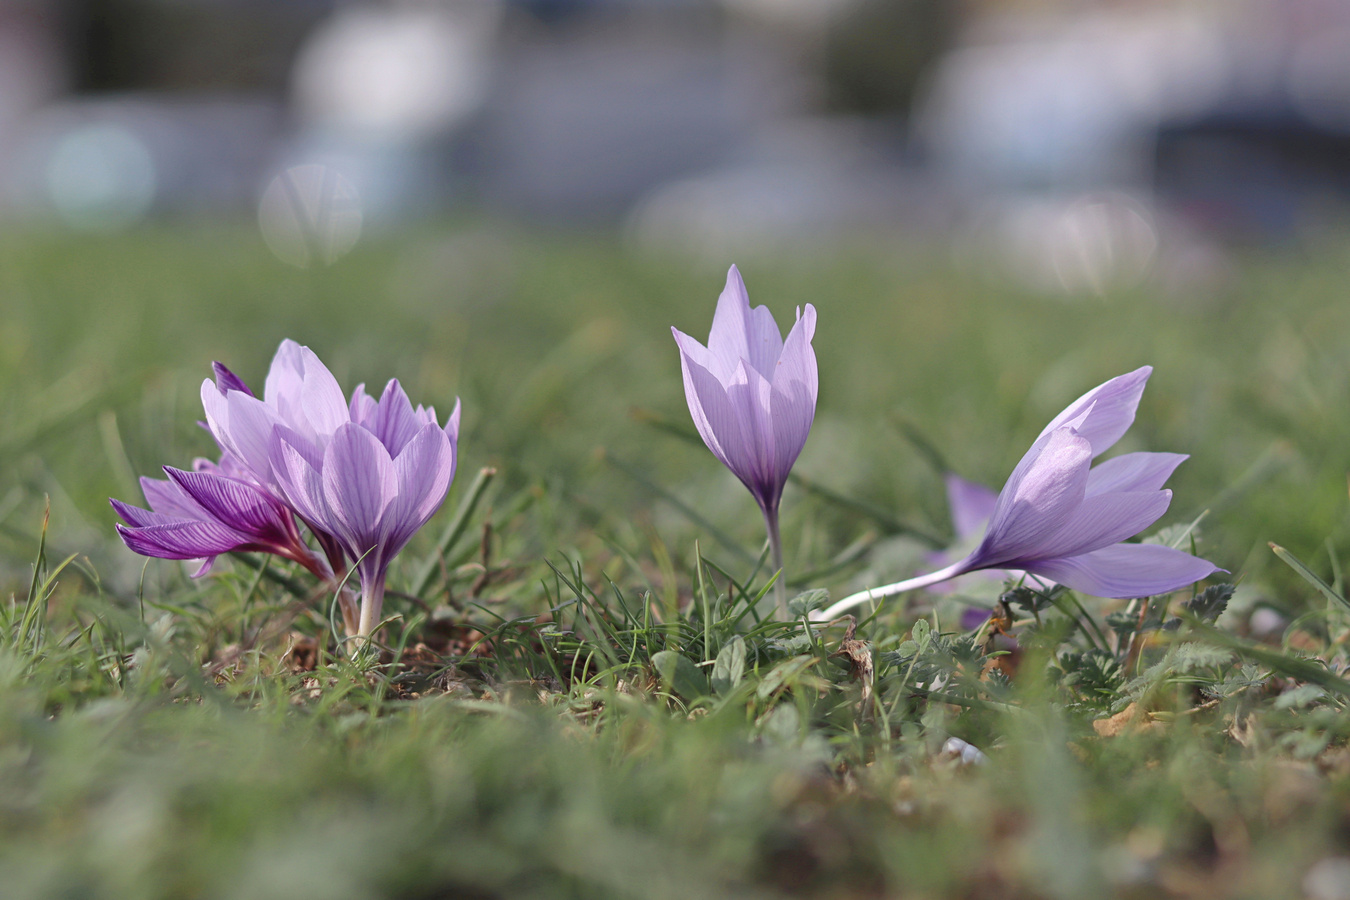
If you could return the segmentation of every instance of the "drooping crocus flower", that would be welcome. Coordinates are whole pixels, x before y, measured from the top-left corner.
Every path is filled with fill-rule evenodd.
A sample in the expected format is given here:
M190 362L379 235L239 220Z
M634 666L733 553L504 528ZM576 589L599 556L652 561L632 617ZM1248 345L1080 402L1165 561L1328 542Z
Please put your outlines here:
M143 555L167 559L204 560L194 577L206 574L219 554L235 551L260 551L294 560L322 577L328 573L322 561L302 540L291 511L266 491L240 476L227 455L220 466L205 459L197 459L191 472L165 466L168 481L142 478L140 482L150 509L142 509L112 498L110 502L127 525L116 525L119 534L130 549Z
M282 423L271 430L268 468L285 497L301 517L332 534L359 570L362 595L358 635L369 635L380 620L388 564L443 503L455 471L460 410L458 402L444 428L438 425L434 408L413 407L397 381L389 381L378 402L367 396L362 385L354 392L347 418L330 431L321 425L304 434Z
M1129 598L1170 592L1219 571L1212 563L1163 545L1121 543L1156 522L1170 505L1171 492L1161 487L1186 455L1166 453L1128 453L1092 467L1092 460L1117 442L1131 424L1152 367L1144 367L1098 386L1071 404L1045 428L1015 468L997 499L982 541L967 557L933 573L849 596L817 614L827 620L861 603L937 583L978 569L1019 569L1094 596Z
M818 390L817 364L811 343L817 314L810 303L801 310L785 341L767 307L750 308L747 290L734 264L719 299L707 346L672 327L680 353L686 399L696 427L708 448L743 482L763 510L775 567L780 571L777 589L780 611L786 611L778 517L779 504L786 479L807 438L813 420Z

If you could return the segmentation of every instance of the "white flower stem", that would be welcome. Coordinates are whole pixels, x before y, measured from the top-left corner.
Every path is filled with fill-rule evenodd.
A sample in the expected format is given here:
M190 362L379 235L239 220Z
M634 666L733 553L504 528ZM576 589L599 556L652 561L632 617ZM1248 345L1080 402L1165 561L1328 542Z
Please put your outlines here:
M786 621L788 617L785 577L783 570L783 556L777 508L765 508L764 515L770 547L773 570L779 573L774 586L775 601L779 619Z
M372 579L373 584L362 583L362 597L358 633L362 637L368 637L379 623L381 619L383 598L385 590L384 578Z
M961 574L968 570L963 566L964 560L939 570L906 580L858 592L842 599L824 610L813 613L811 617L818 621L828 621L865 602L876 600L939 583Z

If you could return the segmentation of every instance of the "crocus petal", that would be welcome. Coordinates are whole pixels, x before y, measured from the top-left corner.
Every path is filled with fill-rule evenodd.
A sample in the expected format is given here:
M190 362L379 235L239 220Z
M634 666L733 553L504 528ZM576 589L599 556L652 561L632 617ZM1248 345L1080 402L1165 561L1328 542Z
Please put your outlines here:
M1085 497L1056 533L1041 540L1033 553L1041 558L1076 556L1114 544L1134 536L1157 521L1167 511L1172 493L1166 490L1118 492Z
M1153 544L1120 544L1077 556L1038 561L1029 570L1087 594L1109 598L1133 598L1169 593L1207 577L1220 569L1208 561L1169 547Z
M949 473L945 478L948 499L954 530L959 541L974 537L988 522L992 516L997 502L997 494L985 486ZM1089 484L1092 476L1089 472Z
M270 462L279 488L287 501L300 517L313 527L327 532L330 515L324 493L321 473L322 457L312 462L300 445L296 444L304 440L287 429L279 428L273 435L270 451Z
M217 388L222 395L230 391L238 391L254 397L252 392L242 380L224 365L217 361L212 363L213 371Z
M110 503L118 515L129 525L133 527L144 527L154 525L171 524L179 521L183 521L183 517L176 517L157 512L136 507L114 498L110 498Z
M1126 454L1098 463L1090 472L1086 492L1088 496L1104 493L1126 491L1155 491L1161 488L1177 467L1189 457L1184 454L1140 452Z
M249 544L242 536L218 523L198 520L131 528L117 524L118 533L129 548L142 555L171 559L194 559L216 555L245 547Z
M1056 532L1083 499L1092 455L1092 445L1070 428L1064 427L1052 433L1016 486L1000 493L985 538L969 559L972 568L992 566L1024 557L1037 549L1038 543Z
M1068 422L1082 415L1085 410L1091 409L1090 415L1075 427L1078 433L1091 444L1094 458L1114 445L1133 423L1140 398L1152 371L1152 366L1144 366L1134 371L1109 380L1084 394L1053 419L1040 434L1042 438Z
M422 424L418 419L408 398L396 378L388 382L372 415L362 424L378 438L392 456L397 456L407 442L419 432Z
M445 433L450 440L452 445L457 449L461 415L461 404L459 398L457 397L453 408L444 428ZM432 411L432 422L436 421L434 411Z
M264 401L274 408L286 415L298 404L303 384L304 365L300 345L292 339L285 339L280 344L274 356L264 383Z
M779 477L774 444L774 423L770 411L772 387L768 380L742 360L726 388L727 401L741 426L744 454L732 468L766 508L776 503L786 478L786 468Z
M712 453L740 477L738 467L745 459L747 454L739 420L728 399L725 388L712 372L685 351L685 341L698 346L696 342L672 328L681 350L681 362L686 398L695 427Z
M397 494L398 484L393 461L384 447L372 433L359 426L350 423L339 427L325 452L322 475L324 496L330 513L329 521L335 534L346 542L348 552L358 557L379 540L382 518Z
M325 436L331 435L342 425L351 421L347 401L336 379L328 369L308 347L300 347L304 369L303 384L300 394L303 414L316 435Z
M203 516L203 512L198 504L179 487L170 481L141 477L139 481L144 495L151 509L158 513L182 519L198 519Z
M707 346L715 361L713 371L724 382L735 370L737 364L743 359L764 378L772 379L775 366L782 352L783 342L779 329L766 306L750 308L747 289L735 265L729 268L726 285L719 299Z
M202 384L202 400L211 432L218 442L243 465L256 480L265 485L270 483L271 475L267 455L271 431L278 422L277 416L266 404L249 395L234 390L222 396L209 379Z
M259 540L281 544L291 544L293 526L288 527L289 512L280 503L258 488L239 480L198 472L189 472L166 467L171 480L204 509L207 514L228 527Z
M353 392L349 406L350 420L358 424L366 424L367 420L373 415L376 408L376 401L366 392L364 383L358 385Z
M785 479L806 441L813 421L818 392L818 374L816 360L811 343L815 328L816 315L813 305L807 304L805 314L799 317L783 346L772 380L772 394L770 411L773 439L775 477Z
M385 559L391 559L438 509L444 500L454 474L455 452L448 438L439 426L430 423L403 447L403 451L393 460L397 483L397 495L385 516Z

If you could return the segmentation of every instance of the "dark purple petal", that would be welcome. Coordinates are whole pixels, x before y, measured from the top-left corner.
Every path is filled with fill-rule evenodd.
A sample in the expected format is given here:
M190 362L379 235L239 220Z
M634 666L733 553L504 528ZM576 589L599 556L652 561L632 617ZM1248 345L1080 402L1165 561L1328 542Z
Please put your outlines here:
M1118 544L1078 556L1038 561L1027 568L1033 573L1047 577L1083 593L1108 598L1134 598L1168 593L1194 583L1220 570L1210 562L1172 548L1154 544Z
M222 395L230 391L238 391L252 397L253 393L243 381L220 362L216 361L212 363L217 388Z
M298 543L290 512L274 498L255 486L238 480L200 472L188 472L166 467L169 477L210 516L226 526L251 537L257 542L290 545Z
M119 534L130 549L143 555L172 559L193 559L212 556L248 547L250 543L239 534L218 523L209 521L185 521L168 524L139 527L116 526Z
M170 517L182 519L199 519L205 515L199 505L179 487L171 481L141 477L139 481L144 495L151 509Z
M110 503L116 512L129 526L138 527L167 524L171 524L183 520L180 518L139 508L125 503L114 498L110 498Z

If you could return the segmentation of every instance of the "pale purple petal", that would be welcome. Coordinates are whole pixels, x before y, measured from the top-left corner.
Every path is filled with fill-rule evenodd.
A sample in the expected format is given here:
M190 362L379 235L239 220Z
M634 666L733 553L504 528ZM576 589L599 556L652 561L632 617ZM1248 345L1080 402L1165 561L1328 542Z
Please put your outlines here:
M727 397L726 389L706 367L684 352L686 342L697 345L695 341L673 329L680 347L682 370L687 403L696 428L707 446L720 461L739 475L737 467L743 463L747 456L740 422Z
M323 438L330 436L341 426L351 421L348 403L337 381L328 369L308 347L300 347L303 366L303 382L300 394L303 415L316 436Z
M298 406L303 385L304 366L301 346L293 340L285 339L280 344L274 356L264 383L264 401L288 418L291 412Z
M1056 533L1045 538L1027 555L1042 558L1076 556L1114 544L1134 536L1157 521L1167 511L1172 494L1169 490L1118 492L1085 497Z
M444 430L452 445L457 450L461 413L461 406L459 398L457 396L454 407L445 425ZM436 422L434 409L431 414L431 421Z
M299 437L285 429L278 429L273 436L270 454L271 465L279 488L285 498L298 515L313 527L329 532L329 511L324 495L321 473L321 459L317 466L308 459L305 452L294 443Z
M780 331L769 310L763 306L751 308L744 283L737 268L733 265L729 269L726 286L719 299L707 346L714 360L711 369L720 381L727 382L739 361L744 360L765 378L772 379L774 367L782 351L783 342Z
M1152 366L1144 366L1134 371L1109 380L1086 393L1068 406L1041 432L1042 438L1071 420L1080 416L1090 408L1091 412L1076 428L1079 434L1090 443L1095 457L1114 445L1133 423L1140 398L1152 371Z
M813 422L818 390L817 360L810 342L814 334L816 315L813 306L807 304L805 314L798 319L785 342L773 376L770 412L773 440L775 478L785 480L806 441Z
M385 540L384 559L391 559L437 510L444 500L454 474L455 451L443 430L435 424L429 424L407 443L394 462L397 484L397 496L385 516Z
M357 557L379 541L383 515L397 495L398 485L394 464L387 451L374 435L362 427L350 423L339 427L325 453L322 475L324 496L330 513L328 520L333 532L345 542L347 551Z
M350 420L358 424L366 424L367 420L373 415L376 408L376 401L366 392L364 383L358 385L353 392L349 406Z
M945 478L947 493L954 531L958 540L966 540L974 537L983 529L992 517L997 501L998 494L985 486L949 473ZM1089 472L1089 485L1091 476Z
M1126 454L1098 463L1090 472L1086 492L1088 496L1105 493L1127 491L1155 491L1160 489L1180 463L1188 458L1186 454L1139 452Z
M144 495L151 509L158 513L182 519L198 519L203 517L203 511L199 505L179 487L170 481L143 477L139 481Z
M397 456L407 442L417 435L423 424L418 418L409 399L396 378L387 383L372 415L361 424L375 435L384 445L391 456Z
M741 433L744 443L744 453L739 460L733 459L732 469L766 508L776 504L787 476L787 470L778 471L774 443L774 424L770 411L772 385L761 375L742 360L726 389L727 401L741 427Z
M1090 443L1066 427L1053 431L1014 489L1007 488L1000 494L984 540L970 559L973 567L987 567L1025 557L1035 552L1040 541L1055 533L1081 502L1084 495L1092 453Z
M1036 574L1043 575L1078 591L1095 596L1111 598L1134 598L1168 593L1194 583L1220 570L1212 563L1166 546L1151 544L1119 544L1079 556L1038 561L1030 570Z

